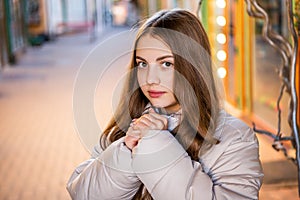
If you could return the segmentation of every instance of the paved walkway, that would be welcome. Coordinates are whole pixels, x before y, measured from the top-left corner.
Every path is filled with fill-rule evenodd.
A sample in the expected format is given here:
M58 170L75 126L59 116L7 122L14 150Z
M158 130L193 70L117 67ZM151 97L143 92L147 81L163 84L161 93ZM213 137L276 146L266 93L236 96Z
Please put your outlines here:
M72 98L73 86L77 71L81 63L87 54L95 45L89 42L89 35L74 35L66 37L62 37L41 47L29 48L25 55L21 58L20 62L17 66L9 68L1 72L0 79L0 156L1 160L0 171L0 199L4 200L15 199L37 200L46 199L52 200L57 199L70 199L65 188L66 183L74 168L78 164L89 157L89 154L81 144L76 132L74 128L72 106Z
M41 47L33 48L28 48L26 54L22 56L20 63L15 67L7 68L0 73L0 157L0 200L7 200L19 199L26 200L61 200L70 199L65 188L66 183L75 166L89 157L89 153L80 142L74 127L72 107L72 98L73 86L77 71L82 61L96 43L89 43L89 35L73 35L60 38ZM261 192L261 199L286 199L297 199L297 192L296 183L283 184L279 181L276 185L265 185ZM261 152L263 163L279 162L286 163L279 153L273 151L267 139L261 138Z

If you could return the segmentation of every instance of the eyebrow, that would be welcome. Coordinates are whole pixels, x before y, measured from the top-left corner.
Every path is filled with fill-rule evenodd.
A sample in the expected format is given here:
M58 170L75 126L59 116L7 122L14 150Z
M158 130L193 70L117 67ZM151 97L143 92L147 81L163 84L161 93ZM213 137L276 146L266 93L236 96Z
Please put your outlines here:
M155 60L157 61L164 60L162 59L169 58L173 58L173 55L165 55L160 57L159 57ZM145 61L147 60L139 56L136 56L136 59L139 59L143 61Z

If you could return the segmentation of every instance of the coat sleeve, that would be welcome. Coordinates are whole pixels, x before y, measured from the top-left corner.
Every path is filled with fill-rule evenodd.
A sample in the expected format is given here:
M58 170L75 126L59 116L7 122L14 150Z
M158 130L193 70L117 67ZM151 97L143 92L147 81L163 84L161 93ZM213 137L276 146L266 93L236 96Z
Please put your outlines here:
M77 167L71 176L67 184L67 189L72 199L77 200L112 199L131 199L135 194L141 184L131 167L132 158L131 157L131 151L124 145L124 138L121 138L110 145L103 152L99 145L95 147L92 158L86 161Z
M230 143L222 155L221 155L210 169L208 173L211 174L211 177L214 182L214 191L215 199L258 199L259 194L259 190L261 186L263 177L263 173L261 165L259 158L259 148L257 139L255 135L249 127L248 130L245 130L243 136L235 139Z
M134 150L133 161L133 168L139 178L144 184L154 199L162 200L175 199L187 199L191 200L202 199L206 200L217 199L257 199L260 186L260 163L257 157L257 141L241 142L227 146L224 153L217 162L216 167L213 171L207 173L203 170L200 162L192 161L186 152L173 136L167 131L160 131L160 133L153 133L148 137L142 139Z

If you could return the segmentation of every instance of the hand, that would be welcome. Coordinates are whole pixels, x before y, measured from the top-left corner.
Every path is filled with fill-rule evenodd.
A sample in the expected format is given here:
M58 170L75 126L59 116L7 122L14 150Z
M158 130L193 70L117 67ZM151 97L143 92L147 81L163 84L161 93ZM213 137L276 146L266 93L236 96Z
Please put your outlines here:
M125 137L125 143L128 148L132 150L138 143L138 142L142 137L149 130L166 130L167 128L167 118L158 114L153 111L153 109L150 109L149 113L143 115L139 118L138 119L134 119L130 125Z
M143 115L139 118L133 121L132 126L133 129L135 130L139 130L143 133L144 131L153 130L166 130L167 128L167 122L168 124L167 118L161 115L156 113L152 108L151 110L150 108L149 113Z
M125 139L125 144L131 151L138 143L138 142L141 138L141 134L139 130L135 130L131 127L130 126L126 134Z

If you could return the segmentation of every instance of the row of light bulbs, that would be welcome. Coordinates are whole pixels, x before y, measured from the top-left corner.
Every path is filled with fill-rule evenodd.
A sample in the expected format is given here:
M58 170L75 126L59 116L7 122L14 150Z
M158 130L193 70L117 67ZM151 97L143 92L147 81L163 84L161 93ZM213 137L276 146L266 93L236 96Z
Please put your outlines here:
M224 50L220 49L222 50L218 50L216 55L218 60L222 62L224 62L227 58L227 54ZM219 44L224 45L226 42L227 41L226 36L224 33L218 33L216 37L216 40ZM227 24L226 19L223 15L220 15L216 17L216 22L218 26L223 27ZM227 71L225 67L219 67L217 71L218 76L221 78L225 78L227 74ZM216 0L216 6L221 9L224 9L226 6L226 1L224 0Z

